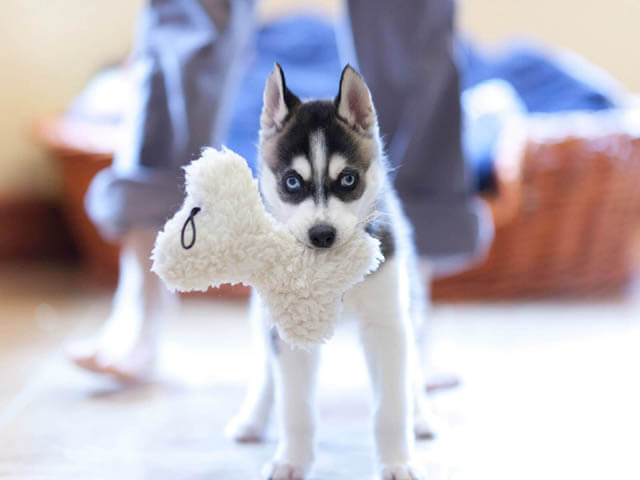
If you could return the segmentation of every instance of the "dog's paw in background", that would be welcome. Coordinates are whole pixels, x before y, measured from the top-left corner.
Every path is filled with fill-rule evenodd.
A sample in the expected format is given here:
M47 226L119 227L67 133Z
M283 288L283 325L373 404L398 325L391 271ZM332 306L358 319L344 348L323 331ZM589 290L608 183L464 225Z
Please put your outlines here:
M225 429L225 436L230 439L238 443L257 443L263 441L268 425L268 418L264 418L255 416L248 416L243 414L239 414L228 423Z
M266 465L263 470L263 476L264 480L304 480L306 475L307 467L294 465L284 462L273 461Z
M413 421L413 427L414 435L416 440L433 440L436 436L436 431L439 429L435 426L433 421L428 419L425 417L415 417Z
M424 480L427 478L419 470L412 466L405 464L399 464L395 465L383 465L381 468L381 475L375 480Z
M413 421L413 431L416 440L433 440L438 434L442 433L446 425L440 417L434 413L429 403L425 402L419 402L414 412Z

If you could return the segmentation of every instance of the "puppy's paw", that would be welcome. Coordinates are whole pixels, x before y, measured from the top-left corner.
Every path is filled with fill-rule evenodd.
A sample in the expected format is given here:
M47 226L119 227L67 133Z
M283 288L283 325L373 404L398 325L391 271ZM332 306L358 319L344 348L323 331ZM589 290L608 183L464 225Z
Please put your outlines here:
M414 467L406 464L398 464L394 465L383 465L381 471L380 480L425 480L426 477Z
M273 461L265 466L263 470L263 478L266 480L304 480L307 468L303 466L292 465L285 462L281 462Z
M225 429L225 436L234 441L240 443L253 443L260 442L263 440L266 429L266 424L267 422L253 418L248 418L242 415L233 418L227 425Z
M413 429L416 440L430 440L436 438L436 431L441 429L437 425L438 422L424 416L416 416L413 421Z

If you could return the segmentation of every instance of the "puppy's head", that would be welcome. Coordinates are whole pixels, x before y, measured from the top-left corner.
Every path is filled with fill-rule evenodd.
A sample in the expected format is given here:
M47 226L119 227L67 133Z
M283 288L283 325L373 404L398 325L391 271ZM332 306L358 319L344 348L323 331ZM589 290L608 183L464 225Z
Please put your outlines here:
M302 242L314 248L328 248L339 245L351 236L357 228L363 228L375 209L383 174L380 142L376 115L369 90L361 77L349 66L345 66L340 79L338 93L333 101L302 101L287 88L284 74L280 66L276 64L266 83L261 121L260 142L260 183L262 195L269 211Z

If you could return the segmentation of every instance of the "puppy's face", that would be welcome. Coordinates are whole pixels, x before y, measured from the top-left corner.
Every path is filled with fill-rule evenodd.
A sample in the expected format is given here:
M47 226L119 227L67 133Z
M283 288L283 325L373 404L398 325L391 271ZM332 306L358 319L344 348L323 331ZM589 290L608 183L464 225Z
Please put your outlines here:
M381 153L376 116L369 91L361 77L349 65L343 71L338 95L334 101L316 101L302 102L287 89L282 69L276 65L267 82L261 119L260 146L260 184L263 197L269 211L303 243L316 248L328 248L339 245L351 236L357 228L363 228L374 211L381 184Z

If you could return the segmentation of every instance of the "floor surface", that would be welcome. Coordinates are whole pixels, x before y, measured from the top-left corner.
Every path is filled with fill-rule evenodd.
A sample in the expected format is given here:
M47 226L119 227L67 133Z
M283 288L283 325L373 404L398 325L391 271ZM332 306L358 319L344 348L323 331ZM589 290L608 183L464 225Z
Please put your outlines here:
M252 363L245 304L205 299L188 299L169 326L163 347L161 372L157 381L138 388L124 388L108 379L94 377L72 367L61 353L66 341L92 333L109 310L109 293L88 289L74 271L25 267L0 270L0 479L194 479L253 480L275 449L275 433L262 445L235 445L224 438L222 430L241 400ZM432 357L438 369L458 374L461 387L432 396L445 426L435 441L417 443L418 460L433 479L640 479L640 376L640 304L629 300L608 302L436 305L432 315ZM351 326L345 325L325 350L319 390L320 419L317 464L310 479L355 480L372 478L372 452L366 372Z

